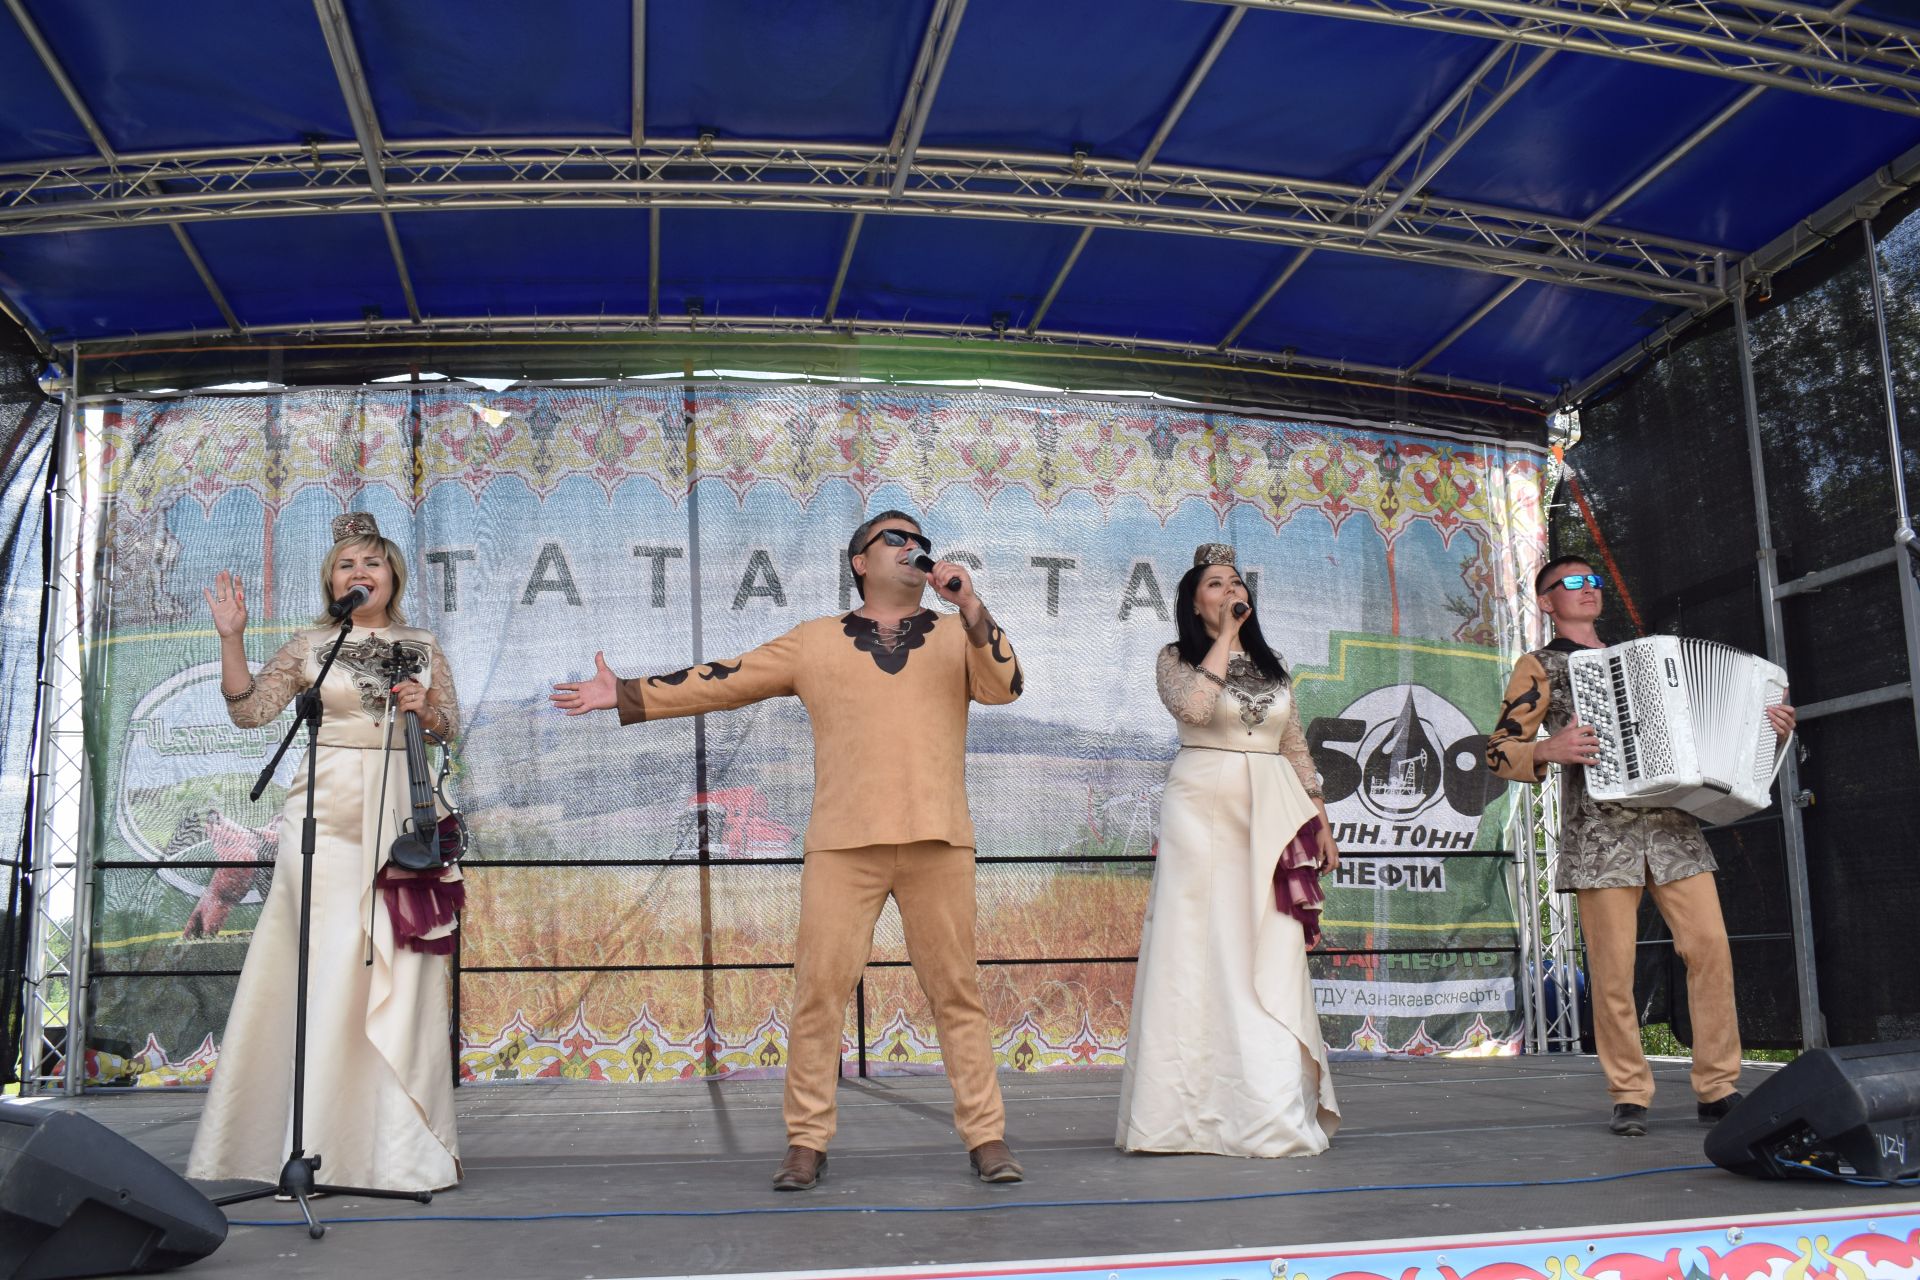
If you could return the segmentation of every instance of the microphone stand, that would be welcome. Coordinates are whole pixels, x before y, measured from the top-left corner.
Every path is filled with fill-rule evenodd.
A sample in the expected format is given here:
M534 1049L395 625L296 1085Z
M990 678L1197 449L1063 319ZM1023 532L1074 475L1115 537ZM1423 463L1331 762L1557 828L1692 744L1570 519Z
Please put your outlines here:
M313 685L295 698L296 717L270 762L265 766L250 793L250 799L258 800L302 725L306 725L308 782L301 836L301 900L299 914L291 1134L291 1152L275 1185L219 1197L212 1202L222 1207L276 1195L286 1195L296 1202L306 1220L309 1237L318 1240L327 1228L316 1220L309 1201L318 1192L430 1203L433 1193L350 1187L318 1183L315 1176L323 1161L320 1153L306 1154L303 1133L310 947L312 870L317 831L315 809L318 735L323 717L321 687L353 624L350 614L341 620L339 633L325 657Z

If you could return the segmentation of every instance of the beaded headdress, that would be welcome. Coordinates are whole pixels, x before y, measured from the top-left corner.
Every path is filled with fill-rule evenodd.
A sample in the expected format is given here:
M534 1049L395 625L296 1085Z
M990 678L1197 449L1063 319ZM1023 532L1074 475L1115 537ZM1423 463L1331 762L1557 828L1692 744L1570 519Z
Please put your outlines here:
M382 536L373 513L362 511L350 511L333 518L331 528L334 544L356 539L375 538Z
M1235 565L1235 550L1230 544L1216 543L1203 543L1196 547L1193 560L1194 566L1209 565L1225 565L1230 567Z

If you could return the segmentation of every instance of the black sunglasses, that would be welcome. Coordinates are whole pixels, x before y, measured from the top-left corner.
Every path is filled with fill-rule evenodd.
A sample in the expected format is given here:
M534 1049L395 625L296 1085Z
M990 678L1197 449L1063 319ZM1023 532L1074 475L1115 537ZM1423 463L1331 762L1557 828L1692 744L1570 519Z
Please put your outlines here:
M1605 576L1595 573L1586 574L1572 574L1559 577L1553 580L1550 585L1556 585L1571 590L1577 590L1583 587L1590 587L1603 590L1607 585Z
M896 548L904 547L911 541L918 544L922 549L930 554L932 550L931 540L922 533L888 529L878 533L861 547L859 554L864 554L876 541L884 541L888 546Z

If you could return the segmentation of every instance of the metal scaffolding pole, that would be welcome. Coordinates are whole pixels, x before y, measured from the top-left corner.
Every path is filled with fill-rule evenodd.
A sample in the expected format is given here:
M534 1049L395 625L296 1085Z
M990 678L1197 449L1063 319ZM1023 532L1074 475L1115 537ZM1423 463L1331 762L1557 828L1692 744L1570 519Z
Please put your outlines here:
M1827 1033L1820 1001L1813 944L1805 836L1801 810L1802 793L1793 750L1788 751L1780 773L1781 811L1802 1047L1815 1048L1827 1045ZM1755 512L1763 627L1769 660L1791 673L1785 649L1778 562L1773 539L1745 296L1747 282L1743 275L1732 292L1742 393Z
M1581 968L1575 900L1571 894L1556 891L1562 784L1559 767L1554 766L1541 784L1518 786L1517 802L1509 816L1508 837L1515 852L1518 909L1526 914L1520 926L1522 971L1520 983L1526 1053L1579 1052L1582 1038L1578 978ZM1541 639L1522 621L1515 637L1521 649L1532 649Z
M1546 991L1548 941L1544 927L1538 875L1538 852L1533 830L1534 818L1531 788L1523 788L1509 819L1509 840L1515 856L1516 906L1523 915L1519 932L1521 971L1518 977L1523 1021L1524 1047L1527 1053L1547 1052L1548 1021Z
M1527 914L1520 929L1522 971L1520 985L1526 1053L1578 1052L1582 1035L1578 989L1579 947L1572 896L1552 889L1557 870L1560 779L1556 770L1540 787L1522 786L1508 827L1516 858L1517 907Z
M22 1092L79 1091L85 1040L85 956L89 944L86 837L91 817L80 668L69 656L79 637L82 509L77 346L68 347L68 370L46 512L52 552L42 636L43 662L32 766L34 782L29 863L33 889L22 1043Z
M49 532L48 582L41 628L38 703L30 770L33 786L28 855L31 913L23 1000L20 1074L23 1094L57 1073L52 1067L64 1050L64 1031L56 1044L52 1027L64 1017L71 922L58 914L60 863L54 854L52 784L53 726L58 720L60 683L52 677L58 663L59 621L64 601L60 571L66 512L64 475L69 456L68 421L77 408L70 394L62 408L50 466L44 516ZM65 896L71 901L71 884L65 885Z
M1581 1016L1580 986L1584 954L1575 894L1557 890L1562 790L1557 786L1541 793L1541 829L1545 836L1546 855L1542 862L1540 877L1541 891L1546 904L1552 956L1560 985L1558 1013L1549 1029L1548 1050L1579 1052L1585 1032Z
M1885 403L1891 467L1897 517L1893 533L1894 563L1900 597L1908 667L1908 697L1915 722L1916 742L1920 744L1920 576L1920 540L1916 539L1905 481L1903 448L1884 308L1883 283L1879 267L1878 247L1870 220L1863 219L1860 224L1864 235Z
M908 93L909 106L903 108L900 128L896 130L897 153L889 193L896 198L902 195L914 166L914 160L965 11L967 0L937 0L923 41L922 63Z

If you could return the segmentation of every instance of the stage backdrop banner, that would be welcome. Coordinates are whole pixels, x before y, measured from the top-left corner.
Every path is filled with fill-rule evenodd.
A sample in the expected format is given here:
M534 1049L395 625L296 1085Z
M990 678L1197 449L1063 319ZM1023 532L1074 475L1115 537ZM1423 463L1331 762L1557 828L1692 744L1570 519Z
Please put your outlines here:
M1507 673L1532 622L1527 582L1542 553L1536 451L1422 432L1259 419L1162 404L953 390L632 383L485 390L451 384L114 401L97 439L99 561L91 648L96 884L90 1077L145 1085L202 1081L214 1068L231 994L278 852L298 840L278 819L292 760L258 803L246 794L288 721L241 731L226 719L203 588L224 568L245 579L255 662L313 619L330 519L348 508L372 511L409 560L408 617L437 632L451 660L466 729L455 785L473 832L455 1002L462 1078L643 1080L775 1072L785 1064L791 953L813 763L805 712L790 698L703 718L621 728L609 713L569 720L547 705L550 684L589 673L596 650L628 677L733 656L808 619L856 605L843 548L855 523L889 506L917 512L941 553L966 562L1024 663L1025 696L972 714L967 783L978 830L981 972L1002 1063L1020 1069L1121 1062L1173 721L1154 693L1155 653L1172 639L1175 590L1198 542L1233 542L1268 635L1286 658L1347 862L1329 882L1326 936L1311 968L1330 1046L1357 1053L1501 1053L1519 1045L1518 942L1512 863L1500 853L1510 798L1480 761ZM937 1069L938 1043L890 906L847 1029L846 1054L877 1072ZM916 726L891 729L911 751Z

